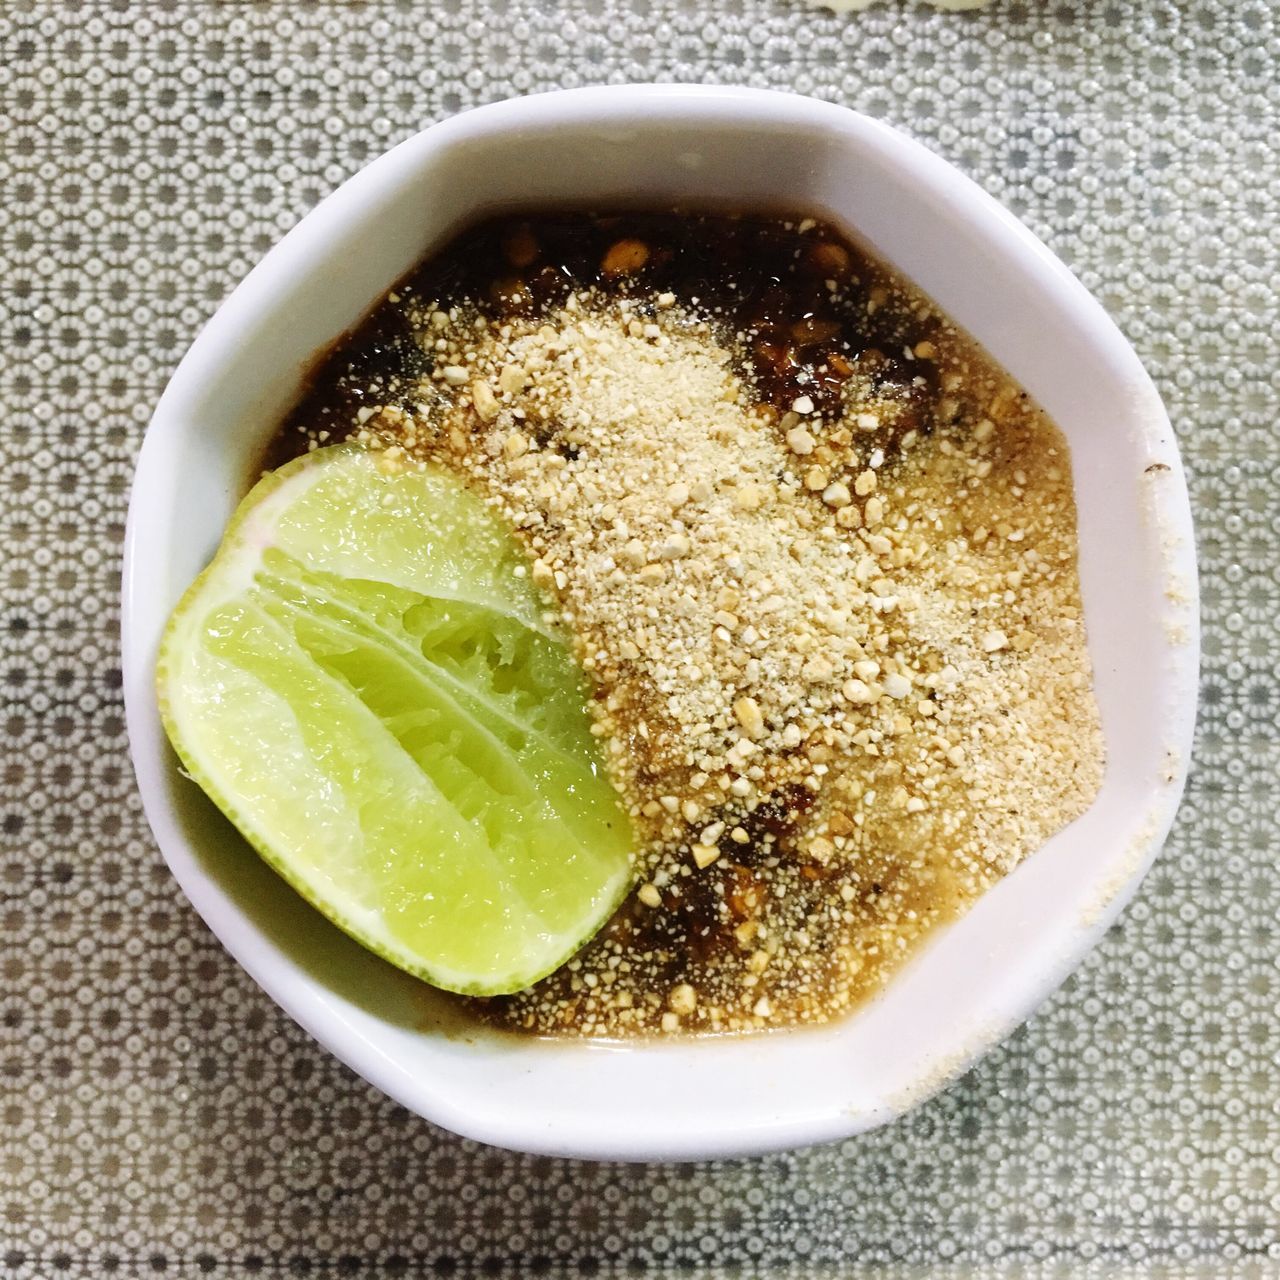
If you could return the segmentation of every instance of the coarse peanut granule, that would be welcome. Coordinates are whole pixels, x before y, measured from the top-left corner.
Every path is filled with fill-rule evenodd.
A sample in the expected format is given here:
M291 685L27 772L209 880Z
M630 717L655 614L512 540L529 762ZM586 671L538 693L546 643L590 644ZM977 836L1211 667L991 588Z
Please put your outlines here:
M936 322L902 357L931 364L940 391L924 422L856 360L843 360L838 400L798 394L771 405L751 377L747 333L692 300L611 287L582 288L535 314L495 316L464 301L410 299L405 316L427 358L397 405L360 409L358 439L443 464L464 475L516 530L532 557L531 575L563 622L594 685L593 726L637 833L637 892L590 946L530 991L484 1003L486 1019L543 1034L617 1035L672 1030L723 1032L828 1020L874 990L932 925L949 918L1088 805L1100 781L1102 753L1079 600L1069 461L1061 434L961 333ZM601 259L605 281L644 270L644 243L621 235ZM870 289L868 308L927 309L893 285ZM839 270L836 244L814 249Z

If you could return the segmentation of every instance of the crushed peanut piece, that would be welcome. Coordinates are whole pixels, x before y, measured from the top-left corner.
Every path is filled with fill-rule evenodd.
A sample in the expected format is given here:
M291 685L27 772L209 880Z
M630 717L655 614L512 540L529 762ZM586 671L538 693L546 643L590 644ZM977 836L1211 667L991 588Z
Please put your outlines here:
M720 853L718 846L696 843L691 846L691 853L696 866L700 869L704 869L719 859Z

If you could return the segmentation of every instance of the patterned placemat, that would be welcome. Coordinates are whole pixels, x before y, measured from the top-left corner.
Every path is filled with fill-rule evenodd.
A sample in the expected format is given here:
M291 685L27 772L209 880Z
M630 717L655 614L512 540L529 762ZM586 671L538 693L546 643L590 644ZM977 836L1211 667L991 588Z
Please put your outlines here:
M1026 0L958 14L902 4L838 17L786 0L372 0L368 3L0 1L0 433L4 687L0 939L0 1273L8 1277L299 1274L377 1275L676 1274L699 1268L745 1275L1264 1277L1280 1275L1277 880L1280 685L1275 660L1280 582L1277 135L1280 131L1277 8L1266 0ZM736 1163L682 1167L593 1165L515 1156L457 1139L405 1113L335 1063L255 989L188 908L155 850L136 799L123 732L117 634L118 565L131 464L152 405L191 337L242 274L309 206L367 160L424 124L483 101L559 86L656 78L782 87L848 103L902 126L947 156L1028 221L1104 301L1156 375L1180 434L1197 505L1206 625L1202 720L1191 787L1173 837L1135 904L1074 979L1028 1025L942 1096L882 1131L838 1146Z

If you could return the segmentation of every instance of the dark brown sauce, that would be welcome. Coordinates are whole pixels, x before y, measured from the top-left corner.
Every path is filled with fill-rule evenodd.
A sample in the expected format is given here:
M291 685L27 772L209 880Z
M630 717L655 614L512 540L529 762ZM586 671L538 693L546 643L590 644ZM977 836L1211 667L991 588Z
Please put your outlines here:
M320 444L336 443L357 434L364 410L400 409L421 416L422 397L431 393L434 352L423 336L422 317L434 306L461 304L489 319L548 316L583 290L632 298L640 318L667 292L683 307L709 319L745 366L738 371L781 422L798 397L808 397L817 409L839 418L849 378L892 406L866 440L883 450L886 470L894 466L898 441L909 432L938 439L957 421L940 392L942 360L914 359L912 350L946 330L945 320L884 267L829 226L770 217L689 211L659 212L532 212L490 219L463 230L399 283L364 321L320 356L303 391L262 456L262 469L274 468ZM718 968L726 973L741 963L742 945L734 933L771 893L785 895L795 918L813 922L815 937L834 937L825 917L834 895L853 906L892 900L915 920L912 940L971 900L979 886L960 882L943 860L906 874L907 854L888 838L868 849L856 872L787 858L791 837L814 797L801 786L789 786L747 813L732 808L703 818L741 827L746 835L705 875L677 877L662 886L660 911L629 898L580 956L608 947L646 956L647 986L656 996ZM547 1024L523 1021L518 996L455 1001L464 1028L470 1018L492 1028L545 1030ZM573 1033L578 999L571 964L536 985L563 1013L555 1030ZM813 978L819 988L846 962L837 949L815 947ZM878 988L891 960L871 942L863 996ZM555 423L524 424L541 445L571 450ZM610 254L624 260L625 269L609 270ZM432 1008L448 997L431 993Z

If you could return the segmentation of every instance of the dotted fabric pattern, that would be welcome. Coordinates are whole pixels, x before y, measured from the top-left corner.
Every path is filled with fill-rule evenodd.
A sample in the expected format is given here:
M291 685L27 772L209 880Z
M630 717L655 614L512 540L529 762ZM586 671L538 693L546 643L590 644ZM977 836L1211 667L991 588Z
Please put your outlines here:
M1280 1094L1277 1009L1280 518L1280 318L1279 11L1267 0L1026 0L961 14L902 4L837 17L790 0L370 0L366 3L0 0L0 482L3 709L0 730L0 1274L17 1280L108 1275L663 1275L686 1273L916 1277L1268 1277L1280 1275ZM597 1165L517 1156L458 1139L404 1112L336 1063L264 997L204 928L167 873L142 816L125 748L118 662L118 569L132 461L158 393L201 324L262 253L323 195L381 151L424 125L481 102L553 87L646 79L773 85L845 103L901 126L952 160L1026 220L1102 300L1139 350L1167 399L1191 474L1204 589L1203 708L1191 785L1172 838L1136 901L1072 981L1025 1027L945 1093L888 1128L841 1145L731 1163L684 1166Z

